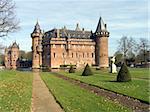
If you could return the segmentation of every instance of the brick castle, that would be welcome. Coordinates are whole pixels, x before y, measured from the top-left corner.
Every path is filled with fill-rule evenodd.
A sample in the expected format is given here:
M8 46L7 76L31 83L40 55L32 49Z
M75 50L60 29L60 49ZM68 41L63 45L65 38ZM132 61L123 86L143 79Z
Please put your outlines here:
M18 65L19 51L19 46L15 41L12 45L5 49L5 58L4 59L5 67L9 69L16 69Z
M32 68L39 68L42 66L47 66L53 68L58 68L62 65L75 65L79 67L85 66L85 64L95 65L101 68L106 68L109 66L108 57L108 41L109 33L107 30L107 26L103 21L101 17L100 17L96 30L94 33L91 31L87 31L83 28L81 30L78 23L75 29L76 30L70 30L65 27L61 29L57 29L55 28L51 30L43 33L38 22L36 24L34 30L31 34L32 40Z

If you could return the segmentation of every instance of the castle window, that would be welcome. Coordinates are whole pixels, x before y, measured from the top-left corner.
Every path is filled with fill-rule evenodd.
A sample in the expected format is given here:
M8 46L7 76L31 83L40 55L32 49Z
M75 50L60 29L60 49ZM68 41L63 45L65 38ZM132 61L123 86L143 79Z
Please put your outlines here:
M65 53L63 53L63 59L65 57Z
M55 59L56 55L54 52L54 57Z
M87 53L87 59L89 57L89 53Z
M94 53L92 53L92 59L94 57Z
M76 57L78 57L78 53L76 53Z
M73 57L73 52L72 54L72 59Z
M84 57L84 52L83 54L83 59Z

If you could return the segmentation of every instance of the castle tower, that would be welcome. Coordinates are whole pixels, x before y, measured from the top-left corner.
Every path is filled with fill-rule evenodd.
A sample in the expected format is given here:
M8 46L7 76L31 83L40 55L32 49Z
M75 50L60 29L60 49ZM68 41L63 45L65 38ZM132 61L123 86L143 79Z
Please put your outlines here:
M43 35L41 31L39 23L37 22L35 26L34 30L31 35L32 41L32 67L33 69L37 69L40 68L41 64L42 66L42 37Z
M17 68L17 64L19 56L19 44L18 46L16 42L15 41L11 47L11 55L10 53L11 61L11 67L12 69L16 69Z
M96 44L95 49L95 61L96 65L100 67L101 68L105 68L109 67L108 54L108 42L109 32L107 30L106 24L104 24L104 23L101 17L100 17L97 28L94 35L95 35L95 40Z

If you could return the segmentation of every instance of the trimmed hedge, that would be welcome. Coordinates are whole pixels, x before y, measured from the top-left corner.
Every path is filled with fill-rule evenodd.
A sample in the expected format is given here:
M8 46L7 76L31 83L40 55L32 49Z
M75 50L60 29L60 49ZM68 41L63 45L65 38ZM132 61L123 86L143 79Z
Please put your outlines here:
M117 77L117 82L126 82L131 81L131 76L129 71L125 63L123 63Z
M88 76L93 75L93 74L89 65L87 64L82 74L82 76Z

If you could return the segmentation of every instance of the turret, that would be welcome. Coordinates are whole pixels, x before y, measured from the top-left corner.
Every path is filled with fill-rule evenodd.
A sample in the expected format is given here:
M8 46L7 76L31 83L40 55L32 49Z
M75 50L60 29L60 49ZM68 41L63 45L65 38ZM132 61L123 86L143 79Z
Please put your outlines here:
M10 58L11 63L11 67L12 69L16 69L17 68L17 64L19 56L19 45L15 42L14 42L11 47L10 51L11 51L10 55L11 59Z
M95 54L96 52L95 57L95 61L96 65L100 67L101 68L105 68L109 67L108 56L108 42L109 32L107 31L107 27L105 23L104 25L104 23L101 17L100 17L97 27L97 28L94 34L95 38L96 45L95 46Z
M42 64L42 37L43 35L41 30L40 27L39 23L37 22L34 29L33 33L31 33L32 43L32 68L35 69L41 68L40 67Z

